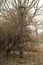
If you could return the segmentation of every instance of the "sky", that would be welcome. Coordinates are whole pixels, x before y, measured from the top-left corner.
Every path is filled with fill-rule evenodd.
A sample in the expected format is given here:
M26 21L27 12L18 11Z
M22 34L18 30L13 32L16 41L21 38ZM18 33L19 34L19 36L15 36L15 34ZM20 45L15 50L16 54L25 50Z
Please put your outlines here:
M39 33L43 32L43 28L39 28L38 30L38 34ZM43 0L40 0L39 6L43 5Z
M43 0L40 0L39 6L41 6L43 4Z

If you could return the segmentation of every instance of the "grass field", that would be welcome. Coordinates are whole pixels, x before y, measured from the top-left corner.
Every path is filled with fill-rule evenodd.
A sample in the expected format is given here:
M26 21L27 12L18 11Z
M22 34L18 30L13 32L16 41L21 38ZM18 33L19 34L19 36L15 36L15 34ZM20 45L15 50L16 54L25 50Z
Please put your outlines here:
M39 43L43 43L43 40L38 40Z

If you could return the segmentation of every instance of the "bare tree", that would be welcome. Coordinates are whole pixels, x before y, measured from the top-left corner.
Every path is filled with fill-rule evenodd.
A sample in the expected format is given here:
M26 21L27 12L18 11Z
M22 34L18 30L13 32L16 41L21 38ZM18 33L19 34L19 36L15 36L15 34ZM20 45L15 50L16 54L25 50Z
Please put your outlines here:
M15 34L16 37L15 38L16 39L16 42L17 40L20 42L17 42L17 43L19 43L19 52L20 52L20 58L23 58L23 48L24 48L24 42L32 41L31 42L35 40L30 36L31 34L30 34L30 28L28 28L33 23L33 21L36 16L38 16L42 14L40 12L42 11L42 7L43 7L43 5L41 6L40 7L38 6L40 1L40 0L32 0L30 1L30 0L4 0L3 5L1 10L1 13L2 15L1 16L2 16L2 19L4 19L6 22L10 22L8 25L10 24L11 25L11 24L13 25L14 24L14 29L13 29L15 32L12 31L13 33L12 33L12 41L13 41L13 37L14 37L13 34ZM12 24L12 23L14 23ZM13 43L13 44L15 44Z

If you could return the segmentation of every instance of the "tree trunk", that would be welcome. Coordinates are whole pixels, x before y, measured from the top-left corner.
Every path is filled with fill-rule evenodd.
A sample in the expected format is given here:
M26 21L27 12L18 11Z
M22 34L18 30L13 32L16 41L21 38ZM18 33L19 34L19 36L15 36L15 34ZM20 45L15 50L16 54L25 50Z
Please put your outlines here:
M23 46L20 46L19 55L20 59L23 59Z
M23 58L23 29L24 23L23 25L24 21L24 7L20 6L19 11L19 19L20 17L19 21L20 31L19 30L20 34L19 33L20 37L20 42L19 53L20 53L19 56L22 60Z

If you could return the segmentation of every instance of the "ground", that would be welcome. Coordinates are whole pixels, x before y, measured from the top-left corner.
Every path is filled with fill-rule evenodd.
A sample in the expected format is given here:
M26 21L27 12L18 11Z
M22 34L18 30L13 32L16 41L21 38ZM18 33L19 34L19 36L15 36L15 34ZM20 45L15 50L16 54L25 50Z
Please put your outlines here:
M13 54L12 54L8 57L4 56L2 53L2 56L0 52L0 65L43 65L43 46L40 45L36 48L38 48L38 51L25 51L24 54L24 58L21 60L20 61L19 55L19 53L17 57L17 54L15 57L13 52ZM23 62L20 62L21 61Z

